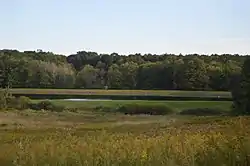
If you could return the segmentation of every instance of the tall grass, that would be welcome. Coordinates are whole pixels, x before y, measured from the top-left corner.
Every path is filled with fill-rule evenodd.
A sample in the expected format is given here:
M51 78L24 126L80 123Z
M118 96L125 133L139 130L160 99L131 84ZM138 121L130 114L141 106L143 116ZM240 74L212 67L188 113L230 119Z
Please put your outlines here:
M176 123L170 126L164 125L159 125L155 128L143 129L143 132L135 131L131 132L131 126L125 126L128 132L121 132L119 127L113 127L103 130L84 131L80 128L70 128L46 130L36 131L26 129L18 130L20 129L6 131L0 135L1 142L0 157L0 165L17 165L21 166L38 165L48 165L52 166L59 165L126 165L157 165L179 166L188 165L192 166L239 165L250 165L250 143L249 126L250 122L249 118L241 118L243 117L224 120L220 118L214 119L210 119L204 122L202 118L182 123Z

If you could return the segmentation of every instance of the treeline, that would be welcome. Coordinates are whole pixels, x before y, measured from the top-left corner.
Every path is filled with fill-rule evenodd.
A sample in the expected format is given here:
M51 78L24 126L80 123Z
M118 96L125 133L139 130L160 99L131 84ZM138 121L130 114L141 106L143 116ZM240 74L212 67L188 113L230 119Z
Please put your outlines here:
M30 51L20 52L16 50L0 50L0 79L1 87L9 86L16 88L71 88L102 89L106 88L111 89L155 89L178 90L229 90L234 87L235 83L239 77L246 56L232 55L199 55L195 54L191 55L177 55L169 54L157 55L147 54L143 55L139 54L135 54L126 56L114 53L110 54L100 54L92 52L81 51L69 56L59 55L50 52L36 51Z

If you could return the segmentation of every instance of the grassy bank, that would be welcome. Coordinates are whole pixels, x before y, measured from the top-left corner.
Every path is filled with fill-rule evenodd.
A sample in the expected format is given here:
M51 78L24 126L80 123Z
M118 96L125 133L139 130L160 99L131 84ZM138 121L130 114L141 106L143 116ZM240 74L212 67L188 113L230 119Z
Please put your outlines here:
M162 105L167 106L171 108L176 111L180 111L184 109L199 108L210 108L226 110L230 110L230 109L232 102L228 101L154 101L134 100L124 100L104 101L78 101L58 100L49 100L54 104L72 108L93 109L99 107L103 107L112 109L121 106L129 104L133 104L154 105ZM42 100L33 100L33 102L37 102Z
M189 98L198 99L206 98L212 100L212 99L219 100L230 100L232 95L228 92L212 91L180 91L158 90L96 90L74 89L11 89L11 92L15 95L21 95L28 96L34 98L53 98L57 99L68 98L103 98L122 99L122 100L126 99L130 100L135 98L139 99L158 100L165 100L178 99L179 98L183 100L188 100Z
M84 111L77 113L72 113L64 112L60 113L44 112L19 111L17 112L0 112L0 119L1 123L0 132L0 165L20 165L24 166L39 165L122 165L162 165L177 166L188 165L192 166L237 165L248 165L250 161L250 144L249 135L250 119L247 117L202 117L198 118L194 117L185 118L176 116L127 116L116 114L103 114Z
M92 90L80 89L11 89L12 94L60 94L85 95L139 95L166 96L198 96L200 97L205 96L218 97L216 96L225 97L231 97L231 95L229 92L219 91L185 91L165 90L98 90L90 89Z

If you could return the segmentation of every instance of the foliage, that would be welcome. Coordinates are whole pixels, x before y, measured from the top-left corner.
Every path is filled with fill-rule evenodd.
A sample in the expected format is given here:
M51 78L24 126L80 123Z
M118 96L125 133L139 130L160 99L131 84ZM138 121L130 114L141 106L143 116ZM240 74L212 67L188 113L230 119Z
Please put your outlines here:
M8 87L7 89L0 89L0 109L5 109L9 108L11 104L12 104L14 99L15 99L9 91Z
M0 84L2 88L8 85L15 88L72 88L101 89L108 86L108 89L147 89L180 90L222 90L227 91L234 87L234 77L239 74L243 63L246 58L245 56L231 55L226 54L222 55L213 55L209 56L193 54L184 56L182 55L164 54L160 55L144 54L131 54L126 56L115 53L109 54L100 54L93 52L80 51L75 54L67 56L54 54L50 52L43 52L42 50L34 51L26 51L22 52L15 50L0 50Z
M14 59L15 58L9 56L5 56L0 59L0 87L3 88L8 88L12 87L13 84L15 84L15 78L14 80L15 75L18 71L18 66L17 68L18 62L18 61Z
M26 110L26 109L41 110L54 111L58 112L62 111L66 108L64 106L60 106L56 105L51 102L47 100L38 102L39 103L33 103L30 98L29 98L25 96L16 97L14 96L6 90L1 90L0 93L0 109L7 109Z
M80 88L84 88L86 87L91 88L95 88L97 86L99 85L97 84L101 82L99 81L98 80L98 69L96 69L92 66L91 65L87 65L80 71L79 71L76 77L76 87Z
M110 67L107 74L108 80L107 79L108 83L108 87L112 87L114 89L122 89L122 75L123 77L121 70L120 72L120 67L116 64L114 64L111 66Z
M241 74L241 78L239 79L238 86L234 87L234 89L232 90L233 102L234 100L233 107L233 112L237 114L250 114L250 58L249 58L245 60L242 70Z
M30 98L23 96L19 96L21 97L17 98L16 108L22 110L28 109L30 104L31 104L31 102Z
M167 77L164 76L167 76L165 72L166 72L165 66L162 64L158 62L156 63L150 62L152 63L148 63L140 65L138 72L138 80L137 88L142 89L165 89L166 85L167 85L166 81Z
M164 105L158 105L140 104L127 104L129 105L124 105L120 107L119 107L114 111L120 112L126 114L133 115L140 114L157 115L163 115L170 114L174 112L171 108Z
M37 110L42 110L51 111L60 112L64 110L65 108L66 107L56 105L51 102L48 100L43 100L45 101L41 101L37 103L32 103L29 105L30 109Z
M22 96L21 96L17 98L10 93L8 89L6 89L2 90L4 89L0 90L0 109L16 109L21 110L28 109L29 107L29 103L30 105L31 101L28 97Z
M183 84L183 88L181 89L189 89L198 90L207 89L208 85L209 79L207 75L207 70L205 64L203 60L196 57L192 59L187 61L184 65L183 74L183 82L185 82L185 84Z

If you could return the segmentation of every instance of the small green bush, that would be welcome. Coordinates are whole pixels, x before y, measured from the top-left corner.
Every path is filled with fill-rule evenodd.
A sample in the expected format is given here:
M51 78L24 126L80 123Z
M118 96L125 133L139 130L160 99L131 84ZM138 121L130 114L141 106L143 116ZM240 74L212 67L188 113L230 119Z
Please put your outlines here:
M210 116L217 115L221 115L225 114L225 111L221 110L222 109L208 108L195 108L191 109L187 109L180 112L181 115L187 115L202 116Z
M30 105L31 101L28 97L22 96L17 98L10 93L8 89L4 89L6 90L1 90L0 93L0 109L8 109L8 110L12 109L16 109L21 110L30 108L29 107L29 103Z
M94 108L95 111L108 112L114 112L114 109L110 108L111 107L98 106Z
M2 90L1 88L0 95L0 109L5 109L9 107L9 104L12 98L12 95L7 91L9 90Z
M9 110L14 109L21 110L23 108L21 103L22 101L18 100L20 99L15 97L15 96L11 96L11 95L4 98L0 98L2 99L0 101L2 102L1 105L2 110L3 108Z
M60 112L64 110L65 108L66 107L56 105L49 101L49 100L46 100L42 101L38 103L33 103L29 105L29 108L35 110L44 110L51 111Z
M126 114L133 115L140 114L157 115L164 115L173 113L174 111L170 108L166 106L162 105L151 105L135 104L128 104L130 105L125 105L117 108L116 111L119 112Z
M23 110L28 109L31 102L30 98L23 96L18 97L20 98L12 98L10 105L11 108L14 108L19 110Z
M17 109L18 103L18 99L16 97L12 96L8 96L7 98L6 96L6 102L8 110L9 109Z

